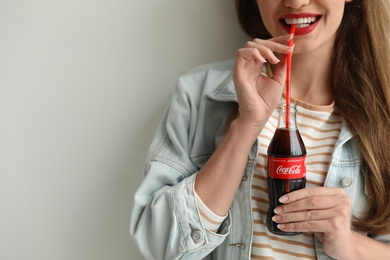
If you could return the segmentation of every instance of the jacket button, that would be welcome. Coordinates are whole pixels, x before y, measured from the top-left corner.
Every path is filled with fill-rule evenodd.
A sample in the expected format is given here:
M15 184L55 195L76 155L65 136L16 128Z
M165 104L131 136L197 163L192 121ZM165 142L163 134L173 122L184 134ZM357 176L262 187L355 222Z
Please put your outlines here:
M342 187L346 188L351 186L353 182L353 179L350 177L344 177L342 180L341 185L342 183Z
M238 244L234 245L242 250L245 250L246 248L245 244L243 243L236 243Z
M194 229L193 231L192 229L191 236L191 237L193 241L195 244L199 243L202 239L203 238L203 234L200 230Z
M248 177L246 176L248 175L244 175L242 178L242 181L246 181Z
M243 243L236 243L234 244L229 244L229 246L234 246L242 250L245 250L246 249L246 245Z

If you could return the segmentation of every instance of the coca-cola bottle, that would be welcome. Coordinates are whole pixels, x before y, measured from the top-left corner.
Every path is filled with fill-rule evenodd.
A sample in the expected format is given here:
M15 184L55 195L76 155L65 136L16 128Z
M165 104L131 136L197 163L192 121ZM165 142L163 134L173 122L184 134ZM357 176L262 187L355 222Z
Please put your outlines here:
M279 104L278 108L279 116L278 126L268 148L268 175L267 179L269 198L269 207L267 215L267 226L270 232L280 235L294 235L301 234L298 232L284 232L277 228L277 223L271 220L274 215L274 208L280 205L279 198L283 195L295 190L304 188L306 183L306 166L305 162L306 158L306 149L296 124L296 103L291 103L287 104L283 102Z

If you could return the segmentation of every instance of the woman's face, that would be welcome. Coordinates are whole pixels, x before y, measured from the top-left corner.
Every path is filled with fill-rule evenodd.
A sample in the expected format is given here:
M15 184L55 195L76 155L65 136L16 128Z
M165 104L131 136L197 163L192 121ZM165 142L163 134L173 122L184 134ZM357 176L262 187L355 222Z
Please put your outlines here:
M343 15L345 2L349 2L353 0L257 0L257 2L263 22L269 33L274 37L283 35L289 33L291 24L296 24L295 39L295 45L294 53L302 53L316 49L322 46L328 46L332 49L335 39L337 30L341 22Z

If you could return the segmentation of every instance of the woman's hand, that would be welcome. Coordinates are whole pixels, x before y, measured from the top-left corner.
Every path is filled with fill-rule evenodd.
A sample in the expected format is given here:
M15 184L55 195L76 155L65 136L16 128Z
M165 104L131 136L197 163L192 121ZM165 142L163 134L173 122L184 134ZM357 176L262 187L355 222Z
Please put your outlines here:
M295 191L281 197L280 200L284 205L278 206L275 210L276 214L273 219L277 223L279 223L279 228L284 231L299 232L313 232L322 243L324 251L330 256L337 259L346 259L346 257L352 255L351 250L353 247L352 242L352 232L350 229L350 215L351 205L350 200L346 195L343 189L335 188L321 187L319 188L306 188L301 190Z
M274 53L285 54L292 52L293 48L287 46L288 41L294 36L286 35L266 40L256 39L247 43L244 48L238 50L237 53L233 77L236 89L239 106L239 118L240 124L248 125L259 131L260 131L267 121L279 102L285 83L286 74L285 67L285 55L282 55L281 62ZM267 61L272 64L277 64L272 77L270 78L262 74L262 66Z

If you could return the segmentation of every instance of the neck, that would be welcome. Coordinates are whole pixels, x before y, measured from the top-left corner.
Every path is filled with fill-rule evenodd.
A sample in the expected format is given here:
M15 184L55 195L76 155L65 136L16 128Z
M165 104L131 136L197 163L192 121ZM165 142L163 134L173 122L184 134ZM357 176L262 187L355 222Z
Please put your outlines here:
M310 104L319 105L328 105L332 103L334 99L334 95L332 87L331 74L331 55L325 55L295 54L292 59L291 88L291 93L292 97Z
M291 87L291 96L294 98L313 105L330 105L334 100L334 96L331 77L331 58L332 48L322 46L322 48L307 52L302 53L298 52L294 54L292 58Z

